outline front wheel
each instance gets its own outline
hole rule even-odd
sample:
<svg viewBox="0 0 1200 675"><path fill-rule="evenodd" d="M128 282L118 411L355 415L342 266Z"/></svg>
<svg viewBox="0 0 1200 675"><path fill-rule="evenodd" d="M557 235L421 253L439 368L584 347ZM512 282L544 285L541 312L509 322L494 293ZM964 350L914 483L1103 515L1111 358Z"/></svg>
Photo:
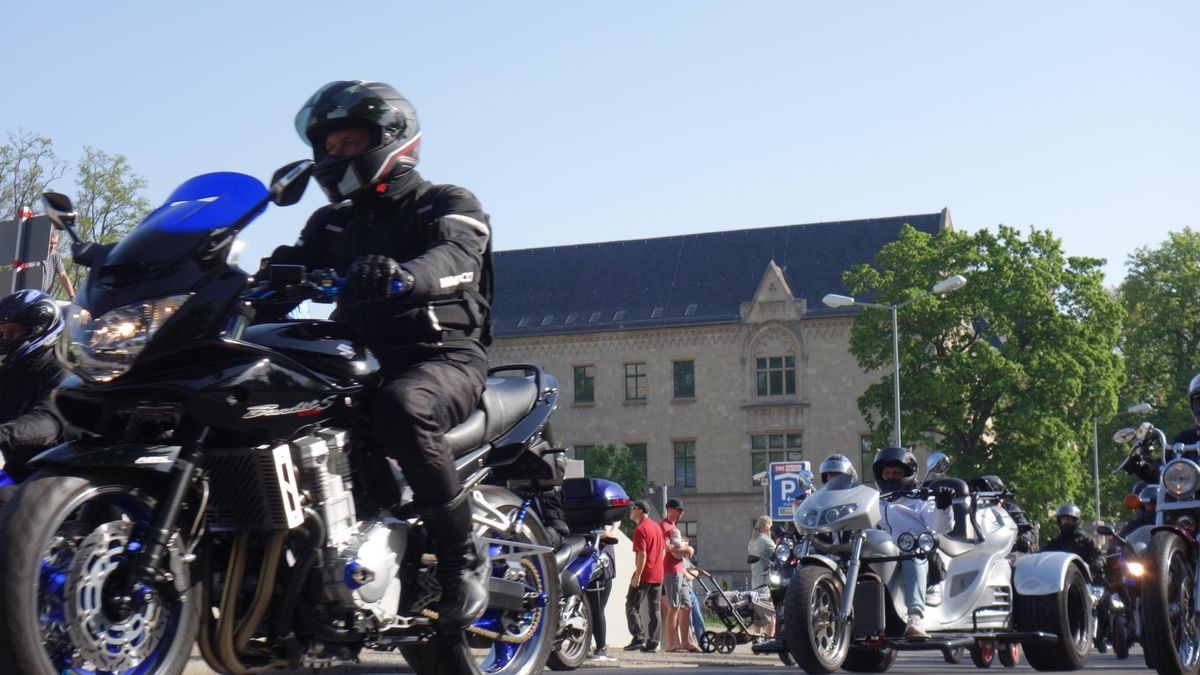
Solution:
<svg viewBox="0 0 1200 675"><path fill-rule="evenodd" d="M592 620L590 607L582 592L563 596L560 618L559 634L547 663L550 670L561 671L575 670L584 663L588 654L588 649L592 636Z"/></svg>
<svg viewBox="0 0 1200 675"><path fill-rule="evenodd" d="M831 570L821 565L808 565L798 570L791 579L785 600L787 621L784 627L786 641L794 659L808 673L830 673L839 669L846 660L849 644L849 625L838 620L843 590L842 580Z"/></svg>
<svg viewBox="0 0 1200 675"><path fill-rule="evenodd" d="M177 566L181 586L188 591L180 596L151 587L134 605L117 605L112 599L119 593L110 582L153 512L155 500L146 490L122 480L40 473L28 480L7 507L0 528L0 579L6 579L0 600L0 658L4 671L29 675L55 675L66 672L98 672L154 675L181 672L186 667L200 625L200 590L190 578L186 566Z"/></svg>
<svg viewBox="0 0 1200 675"><path fill-rule="evenodd" d="M1189 543L1176 533L1169 531L1159 531L1154 534L1149 549L1149 568L1143 581L1144 651L1152 654L1158 673L1173 675L1196 675L1200 670L1200 619L1194 609L1194 568L1188 553Z"/></svg>
<svg viewBox="0 0 1200 675"><path fill-rule="evenodd" d="M523 545L531 544L552 549L546 530L532 509L525 510L523 519L519 517L522 501L510 492L494 486L477 487L491 507L495 509L511 524L506 532L477 525L476 536L508 542L504 544L489 543L489 551L493 576L523 583L528 606L519 612L490 608L470 629L470 641L463 634L449 635L438 633L427 642L401 647L401 653L418 675L535 675L542 672L547 662L557 629L557 611L560 591L553 552L532 553Z"/></svg>
<svg viewBox="0 0 1200 675"><path fill-rule="evenodd" d="M1114 654L1118 660L1123 660L1129 657L1130 647L1128 621L1127 617L1123 615L1118 615L1114 620L1112 631L1112 642Z"/></svg>
<svg viewBox="0 0 1200 675"><path fill-rule="evenodd" d="M1018 631L1039 631L1055 634L1056 640L1047 642L1031 641L1023 645L1027 661L1035 670L1077 670L1083 668L1087 661L1091 645L1092 614L1090 596L1086 579L1083 572L1073 564L1067 568L1063 590L1057 593L1042 595L1017 595L1014 612Z"/></svg>

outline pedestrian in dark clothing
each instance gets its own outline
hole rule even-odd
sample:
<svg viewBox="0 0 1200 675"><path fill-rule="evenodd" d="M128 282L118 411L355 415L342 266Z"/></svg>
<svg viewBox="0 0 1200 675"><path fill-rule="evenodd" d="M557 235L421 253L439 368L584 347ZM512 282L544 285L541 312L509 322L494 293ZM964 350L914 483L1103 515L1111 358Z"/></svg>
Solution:
<svg viewBox="0 0 1200 675"><path fill-rule="evenodd" d="M605 609L610 595L616 567L616 562L613 549L618 540L609 533L615 529L613 525L605 526L605 533L600 539L600 563L602 567L601 574L585 590L585 598L589 605L592 619L592 632L594 648L587 658L596 661L611 661L616 660L608 654Z"/></svg>
<svg viewBox="0 0 1200 675"><path fill-rule="evenodd" d="M296 130L313 149L315 178L332 203L314 212L294 246L278 248L267 262L330 269L347 278L349 294L340 295L333 318L348 325L380 359L383 379L369 406L373 440L387 455L397 460L413 493L414 503L434 541L441 594L437 626L447 633L468 627L487 607L489 567L485 545L472 537L471 505L460 484L443 434L466 419L479 405L486 376L486 345L490 344L491 242L489 222L477 199L463 187L430 184L415 171L421 135L414 107L391 86L379 82L337 81L320 88L296 115Z"/></svg>
<svg viewBox="0 0 1200 675"><path fill-rule="evenodd" d="M25 463L43 449L60 441L68 426L50 400L50 394L67 375L55 356L53 347L64 326L58 306L51 297L41 291L26 289L0 299L0 465L16 482L23 479L30 473Z"/></svg>
<svg viewBox="0 0 1200 675"><path fill-rule="evenodd" d="M1060 531L1059 535L1051 540L1042 547L1042 551L1061 551L1073 553L1080 556L1089 567L1093 579L1103 579L1103 553L1099 546L1094 539L1078 529L1081 521L1081 512L1078 506L1071 504L1063 504L1056 510L1056 518Z"/></svg>
<svg viewBox="0 0 1200 675"><path fill-rule="evenodd" d="M660 620L660 600L662 588L665 545L662 528L649 517L649 506L644 500L638 500L631 506L630 517L637 523L633 537L633 550L635 554L635 564L626 601L626 614L632 641L624 649L628 651L640 650L650 652L657 652ZM643 627L639 613L644 606L648 612L648 626Z"/></svg>

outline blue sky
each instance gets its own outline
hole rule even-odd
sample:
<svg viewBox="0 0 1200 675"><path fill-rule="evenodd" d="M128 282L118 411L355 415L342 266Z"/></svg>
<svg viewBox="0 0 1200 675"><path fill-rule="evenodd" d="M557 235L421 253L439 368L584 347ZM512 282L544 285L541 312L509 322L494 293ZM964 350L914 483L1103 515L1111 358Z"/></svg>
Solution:
<svg viewBox="0 0 1200 675"><path fill-rule="evenodd" d="M1120 282L1126 256L1138 247L1159 245L1170 231L1200 226L1200 135L1196 126L1200 102L1200 2L819 3L795 2L381 2L375 3L219 2L6 3L0 12L9 64L0 71L0 132L30 131L53 138L60 158L76 161L84 144L124 156L149 183L146 195L157 204L179 183L194 174L231 169L267 179L275 167L307 154L291 123L296 110L315 89L333 79L378 79L394 84L416 104L424 131L421 171L429 180L461 184L476 193L492 216L497 250L950 210L957 228L970 231L1002 224L1049 229L1062 239L1067 253L1105 258L1108 284ZM295 238L309 211L324 202L315 185L299 206L271 211L245 232L250 261ZM73 195L70 177L54 187Z"/></svg>

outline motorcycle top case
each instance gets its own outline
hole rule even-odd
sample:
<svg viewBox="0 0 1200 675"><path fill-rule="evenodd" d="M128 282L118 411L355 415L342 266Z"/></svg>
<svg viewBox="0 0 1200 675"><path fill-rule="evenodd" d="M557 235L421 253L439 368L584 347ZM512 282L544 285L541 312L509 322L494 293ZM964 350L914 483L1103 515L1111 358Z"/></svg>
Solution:
<svg viewBox="0 0 1200 675"><path fill-rule="evenodd" d="M563 481L562 489L565 520L572 533L587 533L624 518L631 501L622 487L618 484L608 480L596 478L570 478Z"/></svg>

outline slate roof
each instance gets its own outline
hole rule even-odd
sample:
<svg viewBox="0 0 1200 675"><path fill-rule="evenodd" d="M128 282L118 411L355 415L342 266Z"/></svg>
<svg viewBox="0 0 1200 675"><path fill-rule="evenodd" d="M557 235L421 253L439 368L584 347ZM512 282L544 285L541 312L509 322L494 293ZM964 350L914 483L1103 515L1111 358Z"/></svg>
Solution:
<svg viewBox="0 0 1200 675"><path fill-rule="evenodd" d="M856 263L871 262L878 249L895 238L903 223L932 234L950 222L948 209L939 213L705 233L658 238L503 251L494 253L495 292L492 313L494 335L500 338L737 322L741 303L751 301L771 259L781 267L794 297L807 299L809 315L853 313L855 308L832 310L820 302L825 293L846 293L841 283L842 272Z"/></svg>

